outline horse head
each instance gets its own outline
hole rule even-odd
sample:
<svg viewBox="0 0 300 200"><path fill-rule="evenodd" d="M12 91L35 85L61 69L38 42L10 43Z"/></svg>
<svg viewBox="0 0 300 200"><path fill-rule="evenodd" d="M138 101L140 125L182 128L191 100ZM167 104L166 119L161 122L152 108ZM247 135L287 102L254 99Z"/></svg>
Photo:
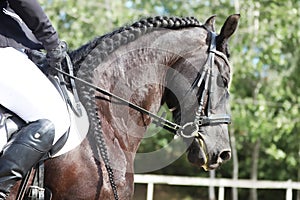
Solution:
<svg viewBox="0 0 300 200"><path fill-rule="evenodd" d="M229 89L232 70L228 60L229 54L227 42L236 29L240 15L230 15L227 19L223 26L219 35L215 35L214 28L215 15L208 19L200 31L199 39L199 47L184 54L179 57L167 75L166 102L169 108L172 108L174 118L177 124L183 125L178 134L182 136L188 145L188 161L207 170L216 168L225 161L231 159L231 152L228 128L230 121L229 108L228 110L229 100ZM198 32L194 34L199 34L199 30Z"/></svg>

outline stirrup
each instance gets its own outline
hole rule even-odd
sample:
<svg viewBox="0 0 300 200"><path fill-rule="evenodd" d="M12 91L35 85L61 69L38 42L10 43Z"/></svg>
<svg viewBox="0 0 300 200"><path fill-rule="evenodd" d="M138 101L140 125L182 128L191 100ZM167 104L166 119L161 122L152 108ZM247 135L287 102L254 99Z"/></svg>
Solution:
<svg viewBox="0 0 300 200"><path fill-rule="evenodd" d="M25 196L26 200L50 200L52 199L52 195L51 191L45 188L44 185L44 163L45 162L41 161L36 166L34 174L34 178L32 184L26 188L26 194ZM26 185L28 185L28 180L27 183L23 183Z"/></svg>

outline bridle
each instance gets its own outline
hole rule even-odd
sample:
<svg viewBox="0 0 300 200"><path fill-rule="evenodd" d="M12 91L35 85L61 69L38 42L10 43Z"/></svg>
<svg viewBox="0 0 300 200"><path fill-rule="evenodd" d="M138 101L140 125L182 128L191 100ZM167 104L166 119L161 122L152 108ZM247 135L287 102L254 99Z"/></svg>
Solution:
<svg viewBox="0 0 300 200"><path fill-rule="evenodd" d="M177 124L166 119L162 116L159 116L147 110L124 99L114 94L91 83L77 77L71 74L67 73L60 69L55 69L60 73L72 79L82 83L109 97L118 101L118 104L122 104L134 109L142 113L147 115L153 119L152 123L165 129L173 133L178 136L186 138L197 137L198 132L200 127L204 126L222 124L231 124L231 117L228 113L220 114L213 114L210 112L211 102L209 96L205 106L205 99L211 89L212 83L212 72L215 56L216 55L223 59L226 63L226 64L230 66L229 62L226 56L221 52L216 49L216 34L213 32L209 32L211 38L210 45L208 51L208 56L204 65L202 73L198 73L195 84L191 89L197 87L199 91L201 86L204 82L204 88L200 99L199 106L196 112L194 121L181 125ZM193 127L194 130L192 134L185 134L184 131L187 127ZM204 109L206 105L207 110L207 116L202 112ZM104 99L106 98L97 97L100 99Z"/></svg>
<svg viewBox="0 0 300 200"><path fill-rule="evenodd" d="M212 78L213 74L212 72L215 56L216 55L222 58L226 63L226 64L230 66L229 62L226 56L221 52L216 50L216 33L209 31L211 39L210 44L208 51L208 56L204 65L202 73L198 73L196 80L192 86L192 89L198 88L199 92L201 89L201 85L205 84L201 95L198 108L196 112L194 122L189 122L183 125L183 127L179 131L181 137L187 138L198 137L200 127L203 126L222 124L231 124L231 117L228 113L220 114L211 114L211 99L208 95L207 102L204 101L210 91L212 90ZM195 130L190 134L185 134L184 131L187 127L191 127ZM207 114L204 114L205 107L207 107ZM178 130L177 133L178 135Z"/></svg>
<svg viewBox="0 0 300 200"><path fill-rule="evenodd" d="M147 110L124 99L116 95L93 84L75 76L71 73L66 73L61 69L53 68L62 75L64 75L85 85L117 101L117 103L125 105L151 117L153 121L151 122L159 126L160 126L178 136L185 138L201 138L201 133L199 131L200 127L211 125L226 124L231 124L231 119L230 115L226 113L222 114L212 114L210 110L211 106L211 100L208 94L212 87L212 72L214 63L215 55L219 56L221 58L225 61L228 66L230 66L229 62L226 56L221 52L216 50L216 33L209 31L211 39L210 44L208 51L208 56L206 61L203 67L203 72L198 74L195 81L196 84L193 84L191 88L192 89L198 88L200 93L202 85L205 85L201 95L198 109L196 110L195 117L194 121L181 125L175 123L168 120L163 117L165 116L159 116ZM118 196L115 183L113 179L113 173L110 179L111 186L112 186L115 199L119 199ZM186 129L193 130L192 133L186 134ZM67 56L68 63L71 65L70 58ZM96 96L96 98L103 99L108 99L102 97ZM202 111L207 108L206 114ZM204 101L207 96L207 102Z"/></svg>

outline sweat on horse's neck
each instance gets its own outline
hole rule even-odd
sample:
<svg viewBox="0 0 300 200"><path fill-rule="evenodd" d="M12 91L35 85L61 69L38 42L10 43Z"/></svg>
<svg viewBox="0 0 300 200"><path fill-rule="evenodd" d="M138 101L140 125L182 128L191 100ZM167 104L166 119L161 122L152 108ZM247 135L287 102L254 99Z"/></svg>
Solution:
<svg viewBox="0 0 300 200"><path fill-rule="evenodd" d="M159 109L166 84L165 79L167 72L178 60L183 58L187 59L197 52L199 54L199 49L205 44L207 32L200 28L188 28L184 29L176 30L161 29L147 34L126 45L121 46L108 56L94 71L93 84L105 89L125 99L156 114ZM142 114L130 108L126 105L121 105L112 98L112 103L102 100L97 101L103 131L109 151L118 151L110 154L114 155L126 156L127 162L132 162L141 140L146 131L146 127L150 124L151 120L148 116ZM113 160L125 160L123 158ZM120 164L117 165L123 165L126 163ZM175 70L182 71L180 69ZM96 94L102 96L102 94Z"/></svg>

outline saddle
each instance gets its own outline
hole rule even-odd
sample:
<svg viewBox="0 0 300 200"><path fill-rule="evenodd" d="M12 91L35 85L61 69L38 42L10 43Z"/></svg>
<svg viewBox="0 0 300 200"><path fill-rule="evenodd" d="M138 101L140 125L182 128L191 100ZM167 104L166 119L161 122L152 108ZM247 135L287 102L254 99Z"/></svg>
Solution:
<svg viewBox="0 0 300 200"><path fill-rule="evenodd" d="M51 191L44 187L44 161L51 158L61 155L71 150L80 144L87 134L89 126L88 119L85 109L79 101L74 80L70 80L71 89L66 87L66 82L61 74L51 75L47 74L49 79L58 91L64 100L69 111L71 125L66 133L65 132L52 147L50 151L44 156L36 166L31 169L23 179L19 188L17 200L25 199L28 200L51 200ZM0 104L0 150L10 138L12 134L18 131L26 122L9 110ZM34 50L30 50L26 52L31 60L44 72L48 72L45 66L45 55L40 52ZM66 59L70 74L73 75L73 71L72 64L68 55ZM80 127L76 126L80 123Z"/></svg>

